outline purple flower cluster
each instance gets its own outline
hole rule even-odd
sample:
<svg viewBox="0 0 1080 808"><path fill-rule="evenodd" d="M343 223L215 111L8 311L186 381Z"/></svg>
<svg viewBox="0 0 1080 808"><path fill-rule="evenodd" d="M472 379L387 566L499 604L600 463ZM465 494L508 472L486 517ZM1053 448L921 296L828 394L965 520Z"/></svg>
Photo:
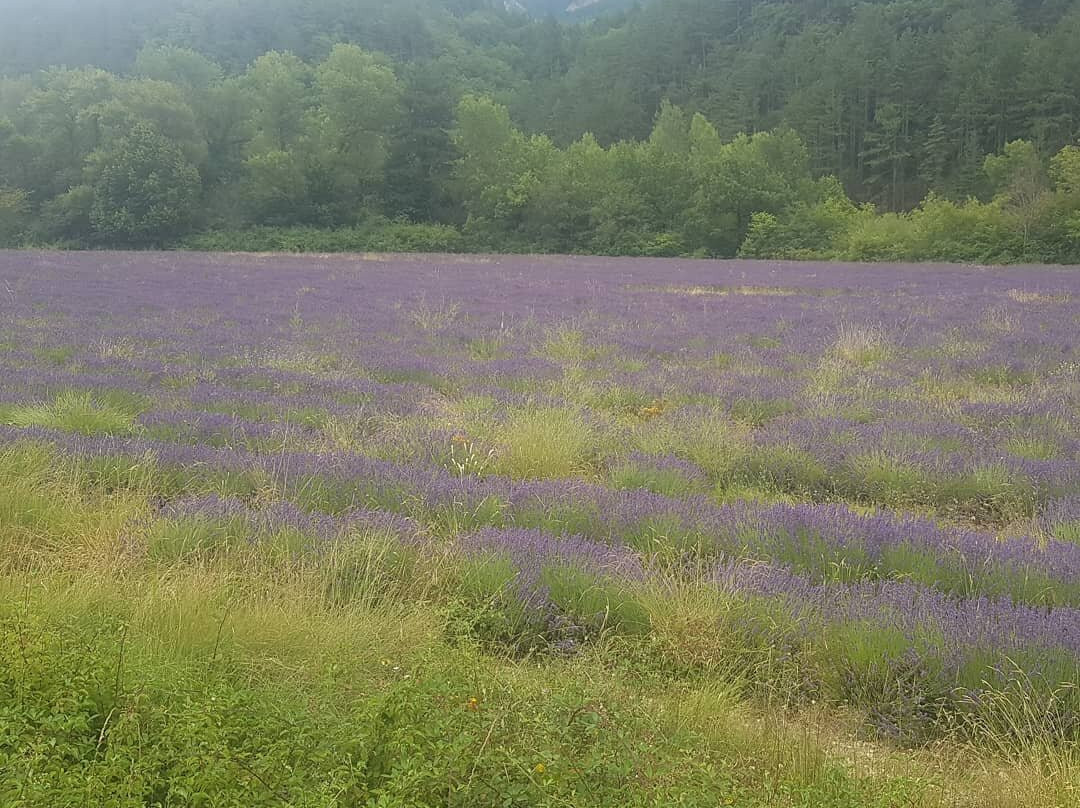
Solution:
<svg viewBox="0 0 1080 808"><path fill-rule="evenodd" d="M1073 497L1050 502L1040 515L1039 522L1044 531L1049 535L1080 547L1080 497ZM1055 547L1058 543L1051 540L1050 545Z"/></svg>
<svg viewBox="0 0 1080 808"><path fill-rule="evenodd" d="M719 564L714 573L714 580L725 590L751 596L782 600L804 620L816 619L836 623L859 623L882 630L899 630L913 643L932 646L939 655L958 666L978 652L991 652L1000 659L1020 650L1038 648L1064 651L1080 662L1080 608L1065 607L1049 609L1017 604L1005 599L975 598L950 598L937 591L898 581L818 584L787 569L768 564L730 563Z"/></svg>
<svg viewBox="0 0 1080 808"><path fill-rule="evenodd" d="M630 549L593 542L579 536L555 536L538 530L486 528L463 536L456 546L468 556L492 555L508 559L517 570L520 584L526 588L539 586L545 569L560 567L571 568L599 578L610 577L622 580L642 580L645 575L641 557Z"/></svg>
<svg viewBox="0 0 1080 808"><path fill-rule="evenodd" d="M166 504L157 514L159 518L177 521L240 522L251 537L259 537L286 531L300 534L324 544L341 538L355 531L382 533L412 542L421 532L420 526L409 518L398 514L362 509L355 509L337 516L302 510L290 502L276 501L261 507L256 507L237 499L210 494L197 497L185 497Z"/></svg>
<svg viewBox="0 0 1080 808"><path fill-rule="evenodd" d="M857 514L842 505L779 505L759 510L737 506L726 509L736 537L740 537L749 554L762 553L769 558L783 557L784 552L801 544L811 546L815 552L862 557L869 565L879 565L898 550L907 549L933 557L938 564L951 567L972 582L993 571L1005 571L1023 575L1036 574L1064 585L1080 581L1080 545L1054 540L1042 542L1027 538L998 538L990 534L954 527L944 527L929 519L878 512L870 515Z"/></svg>
<svg viewBox="0 0 1080 808"><path fill-rule="evenodd" d="M1080 609L1071 607L1039 608L999 598L951 598L935 590L901 581L890 581L822 584L775 564L725 561L715 566L709 580L726 592L780 603L786 613L807 628L852 625L874 632L899 631L913 648L936 659L956 676L966 663L978 658L984 664L1000 664L1019 653L1065 653L1080 666ZM644 581L655 573L643 565L641 557L628 549L599 544L577 536L555 536L541 531L485 529L463 536L455 546L468 557L498 557L510 562L516 572L515 585L525 603L535 608L552 609L543 573L566 566L598 579L624 583Z"/></svg>
<svg viewBox="0 0 1080 808"><path fill-rule="evenodd" d="M710 482L708 475L700 466L684 458L673 455L653 455L638 451L634 451L629 453L623 462L630 468L639 470L646 476L651 474L670 475L678 480L683 482L691 489L708 487Z"/></svg>

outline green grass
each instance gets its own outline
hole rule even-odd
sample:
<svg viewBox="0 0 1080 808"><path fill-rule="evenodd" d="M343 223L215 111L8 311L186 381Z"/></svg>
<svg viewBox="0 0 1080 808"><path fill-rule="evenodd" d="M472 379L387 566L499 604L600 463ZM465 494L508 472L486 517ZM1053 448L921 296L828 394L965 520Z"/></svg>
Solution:
<svg viewBox="0 0 1080 808"><path fill-rule="evenodd" d="M255 541L272 554L278 554L286 559L298 553L311 541L299 532L289 529L277 529L265 534L254 535L243 518L221 519L211 519L199 517L190 517L182 519L158 523L149 532L147 538L147 550L149 557L157 561L171 562L207 559L240 551Z"/></svg>
<svg viewBox="0 0 1080 808"><path fill-rule="evenodd" d="M598 460L599 438L597 432L576 413L558 408L537 408L511 412L505 423L495 426L492 430L492 442L498 447L492 471L517 479L581 476L590 473Z"/></svg>
<svg viewBox="0 0 1080 808"><path fill-rule="evenodd" d="M564 327L552 331L540 348L539 354L553 360L570 364L593 361L601 357L607 352L604 348L589 341L581 330Z"/></svg>
<svg viewBox="0 0 1080 808"><path fill-rule="evenodd" d="M973 372L970 377L978 384L986 387L1003 388L1021 387L1031 385L1034 380L1033 373L1026 371L1017 371L1005 366L987 366Z"/></svg>
<svg viewBox="0 0 1080 808"><path fill-rule="evenodd" d="M827 466L807 451L777 444L742 452L729 445L722 450L730 459L718 472L714 495L718 501L729 502L742 497L742 492L753 492L752 499L763 500L844 501L857 506L876 506L905 511L924 512L983 525L1007 525L1031 518L1041 501L1052 492L1039 491L1031 481L1000 466L988 465L957 474L945 474L914 465L884 450L869 451L837 466Z"/></svg>
<svg viewBox="0 0 1080 808"><path fill-rule="evenodd" d="M1060 453L1060 449L1056 442L1046 438L1030 436L1017 436L1006 441L1004 448L1011 454L1025 459L1036 460L1049 460L1058 457Z"/></svg>
<svg viewBox="0 0 1080 808"><path fill-rule="evenodd" d="M783 340L777 337L764 335L747 337L747 344L754 348L761 349L775 349L783 346Z"/></svg>
<svg viewBox="0 0 1080 808"><path fill-rule="evenodd" d="M1055 525L1051 533L1055 539L1080 544L1080 520L1072 520Z"/></svg>
<svg viewBox="0 0 1080 808"><path fill-rule="evenodd" d="M611 582L568 566L553 566L544 571L543 582L552 600L563 613L571 617L577 625L586 627L596 633L608 631L631 636L649 636L651 625L650 614L628 586Z"/></svg>
<svg viewBox="0 0 1080 808"><path fill-rule="evenodd" d="M106 397L98 399L88 393L69 392L58 395L53 402L12 407L6 414L6 423L20 428L39 427L79 433L86 435L131 435L136 429L135 419L138 411L133 398L118 396L113 401Z"/></svg>
<svg viewBox="0 0 1080 808"><path fill-rule="evenodd" d="M616 415L629 416L635 415L652 403L653 397L635 390L615 385L600 385L584 383L575 392L575 398L587 407Z"/></svg>
<svg viewBox="0 0 1080 808"><path fill-rule="evenodd" d="M499 334L484 336L475 338L469 341L467 345L469 354L472 358L480 360L490 360L503 357L504 353L502 349L503 343L503 339Z"/></svg>
<svg viewBox="0 0 1080 808"><path fill-rule="evenodd" d="M74 347L70 346L60 346L56 347L39 349L34 352L36 358L42 362L50 365L61 366L69 364L74 358L76 351Z"/></svg>
<svg viewBox="0 0 1080 808"><path fill-rule="evenodd" d="M125 597L104 586L34 585L0 596L0 628L5 732L0 747L6 763L0 782L0 800L7 805L162 804L248 806L430 805L491 806L639 805L844 806L889 805L894 797L918 798L929 783L904 776L860 777L803 738L801 754L790 759L771 751L772 737L733 715L736 705L705 690L664 690L592 656L537 665L490 657L469 646L448 647L422 612L330 612L245 591L229 599L205 579L139 586Z"/></svg>
<svg viewBox="0 0 1080 808"><path fill-rule="evenodd" d="M866 368L883 362L892 356L895 350L882 326L878 324L855 325L851 324L842 324L839 329L837 338L830 352L831 356L839 361Z"/></svg>
<svg viewBox="0 0 1080 808"><path fill-rule="evenodd" d="M740 459L718 483L718 495L722 497L731 487L740 488L751 487L809 499L823 499L829 497L834 489L835 483L830 471L820 462L804 451L787 447L762 447Z"/></svg>
<svg viewBox="0 0 1080 808"><path fill-rule="evenodd" d="M455 382L431 371L404 369L373 370L372 376L376 381L386 384L413 384L429 388L444 393L454 392L457 388Z"/></svg>
<svg viewBox="0 0 1080 808"><path fill-rule="evenodd" d="M753 427L758 427L762 426L772 419L794 412L797 408L794 403L781 399L758 399L741 397L732 404L731 413L733 419Z"/></svg>
<svg viewBox="0 0 1080 808"><path fill-rule="evenodd" d="M136 485L117 490L95 485L91 480L87 469L75 464L59 462L54 452L38 447L29 446L0 450L0 570L29 568L47 561L61 565L117 540L130 522L142 518L146 511L146 494Z"/></svg>
<svg viewBox="0 0 1080 808"><path fill-rule="evenodd" d="M731 476L749 452L749 431L745 425L737 423L725 411L711 410L685 417L677 410L638 424L629 437L630 446L647 454L673 454L695 463L714 478Z"/></svg>
<svg viewBox="0 0 1080 808"><path fill-rule="evenodd" d="M609 483L612 487L620 489L643 489L659 494L672 497L679 497L694 493L703 493L701 485L680 472L671 469L645 468L628 463L620 463L609 471Z"/></svg>

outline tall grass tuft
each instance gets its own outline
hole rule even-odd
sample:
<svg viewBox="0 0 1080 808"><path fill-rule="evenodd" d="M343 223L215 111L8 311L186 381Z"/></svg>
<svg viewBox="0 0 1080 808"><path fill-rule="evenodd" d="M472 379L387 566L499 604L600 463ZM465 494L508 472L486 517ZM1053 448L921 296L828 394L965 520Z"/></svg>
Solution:
<svg viewBox="0 0 1080 808"><path fill-rule="evenodd" d="M556 408L536 408L514 411L505 423L493 430L499 450L493 464L494 472L518 479L569 477L594 473L598 459L599 435L578 413Z"/></svg>
<svg viewBox="0 0 1080 808"><path fill-rule="evenodd" d="M136 430L135 418L137 413L106 402L95 400L89 393L67 392L58 395L53 402L14 407L7 413L6 420L10 425L22 428L39 427L79 433L86 435L128 435Z"/></svg>

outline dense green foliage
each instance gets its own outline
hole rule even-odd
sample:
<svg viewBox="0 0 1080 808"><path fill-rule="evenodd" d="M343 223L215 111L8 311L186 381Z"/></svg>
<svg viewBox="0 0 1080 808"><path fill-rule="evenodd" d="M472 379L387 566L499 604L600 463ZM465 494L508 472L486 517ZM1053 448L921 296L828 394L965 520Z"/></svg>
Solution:
<svg viewBox="0 0 1080 808"><path fill-rule="evenodd" d="M321 0L300 4L271 0L151 2L0 1L0 244L167 245L210 230L183 243L229 246L313 242L370 249L428 239L399 237L405 222L452 227L447 249L568 251L655 255L684 254L999 262L1080 260L1080 159L1074 149L1080 129L1080 5L1072 0L846 0L823 2L660 0L639 7L604 1L581 12L613 11L585 24L533 19L490 0ZM298 226L313 233L348 228L351 237L288 235ZM561 10L562 4L518 3L538 15Z"/></svg>

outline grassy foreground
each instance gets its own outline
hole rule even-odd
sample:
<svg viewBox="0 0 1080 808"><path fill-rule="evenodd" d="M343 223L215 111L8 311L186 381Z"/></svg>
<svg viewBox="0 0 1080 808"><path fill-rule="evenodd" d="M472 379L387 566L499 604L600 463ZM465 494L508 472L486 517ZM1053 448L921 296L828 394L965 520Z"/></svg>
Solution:
<svg viewBox="0 0 1080 808"><path fill-rule="evenodd" d="M460 566L436 555L398 552L375 530L356 530L326 553L295 552L286 537L205 545L186 543L156 515L158 479L132 472L122 486L50 451L19 444L0 455L0 806L644 806L1069 806L1080 796L1077 762L1061 745L995 743L993 733L955 735L912 750L860 737L861 715L810 704L784 708L784 693L746 687L746 648L726 646L713 627L729 604L672 586L660 597L636 593L650 620L645 631L600 629L598 636L568 657L491 642L498 610L493 600L476 596Z"/></svg>

